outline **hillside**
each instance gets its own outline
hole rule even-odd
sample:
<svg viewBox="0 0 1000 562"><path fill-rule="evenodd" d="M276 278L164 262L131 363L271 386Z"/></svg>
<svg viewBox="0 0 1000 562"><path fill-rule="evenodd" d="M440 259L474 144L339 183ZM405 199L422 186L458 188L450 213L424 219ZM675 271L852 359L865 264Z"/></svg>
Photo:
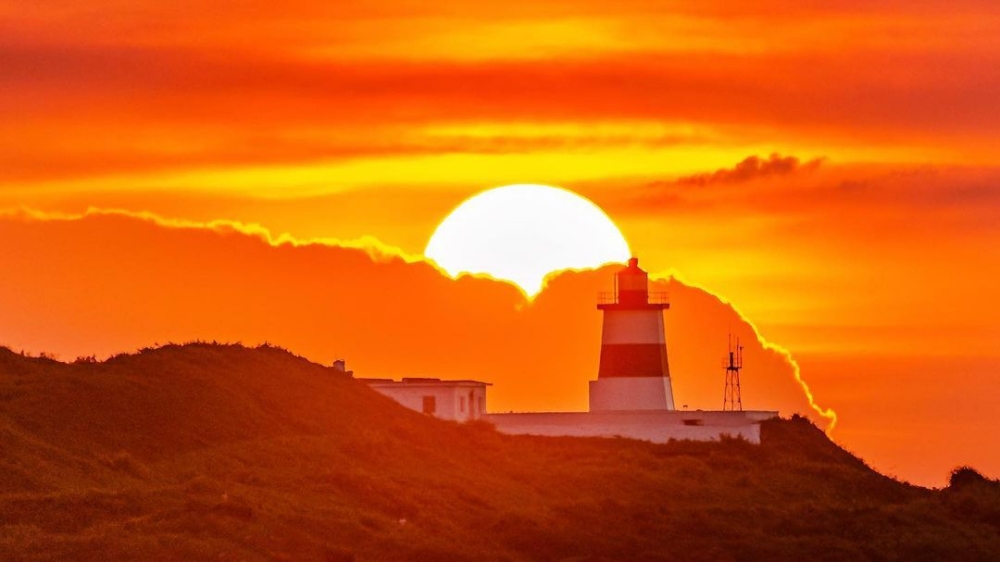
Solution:
<svg viewBox="0 0 1000 562"><path fill-rule="evenodd" d="M7 560L527 560L991 560L1000 559L1000 484L960 471L949 489L938 491L913 487L876 474L802 418L765 423L760 447L740 442L651 444L626 440L506 437L479 423L461 427L407 411L349 378L277 348L192 344L166 347L95 363L62 363L0 351L0 559Z"/></svg>

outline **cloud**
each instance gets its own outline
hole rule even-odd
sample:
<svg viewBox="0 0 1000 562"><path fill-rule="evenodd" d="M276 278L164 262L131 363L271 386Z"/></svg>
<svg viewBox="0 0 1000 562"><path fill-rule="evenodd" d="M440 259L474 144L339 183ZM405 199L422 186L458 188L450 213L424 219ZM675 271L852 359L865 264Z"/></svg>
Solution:
<svg viewBox="0 0 1000 562"><path fill-rule="evenodd" d="M257 227L227 223L198 225L121 212L94 211L83 216L47 216L29 213L0 215L0 234L5 275L0 278L0 343L31 350L54 352L65 359L94 354L101 356L169 341L209 340L277 343L321 362L344 356L360 376L432 376L491 380L491 407L498 410L586 409L586 382L595 376L600 342L600 315L594 305L594 294L610 285L614 266L595 271L568 272L550 279L548 288L529 304L513 286L480 277L448 278L427 262L359 249L318 242L305 243L273 236ZM811 413L822 422L799 382L790 356L763 340L736 311L705 291L671 280L658 281L672 292L673 305L666 318L677 403L705 409L716 409L724 380L719 364L730 329L747 343L748 377L744 392L745 406Z"/></svg>
<svg viewBox="0 0 1000 562"><path fill-rule="evenodd" d="M1000 168L980 166L858 164L829 163L826 157L803 161L796 156L773 154L767 158L750 156L733 166L674 179L648 178L627 178L614 183L616 189L607 189L608 180L594 181L576 187L614 215L620 216L657 214L693 216L704 215L704 220L719 221L724 213L734 220L761 217L796 220L774 220L772 227L794 226L804 221L828 238L853 242L856 229L853 224L870 223L868 227L876 230L892 221L893 230L901 233L938 227L942 236L970 226L993 231L1000 207L1000 192L993 188L1000 179ZM907 218L911 224L894 224L897 216Z"/></svg>
<svg viewBox="0 0 1000 562"><path fill-rule="evenodd" d="M673 179L654 179L643 182L632 180L632 185L627 185L611 193L601 193L591 185L591 196L615 212L646 215L671 210L676 211L725 205L735 200L742 203L762 195L767 198L773 192L776 182L793 183L786 180L796 179L794 186L798 187L810 173L819 169L825 159L818 158L802 162L797 156L783 156L773 152L767 159L753 154L731 167L718 169L712 172L701 173ZM733 189L752 182L756 183L743 189Z"/></svg>
<svg viewBox="0 0 1000 562"><path fill-rule="evenodd" d="M802 163L796 156L784 156L774 153L765 159L753 154L731 168L723 168L710 173L698 174L680 178L673 183L680 185L707 186L718 183L726 184L741 183L761 178L789 175L795 173L813 171L821 165L823 159L815 159ZM650 187L655 187L659 184L654 182Z"/></svg>
<svg viewBox="0 0 1000 562"><path fill-rule="evenodd" d="M141 170L185 169L253 163L309 163L326 160L474 151L499 152L589 148L536 139L436 139L420 133L424 127L519 121L529 123L682 123L717 131L717 145L776 146L867 147L864 158L886 158L886 151L910 161L922 157L963 162L988 162L998 147L994 132L1000 124L1000 113L993 102L1000 94L1000 82L980 70L1000 64L996 49L874 50L804 49L800 51L719 52L706 48L691 52L656 44L633 47L624 39L612 51L576 51L569 55L468 61L440 56L410 61L395 55L325 59L280 49L253 49L231 37L235 45L198 44L199 33L184 27L191 44L127 42L122 44L87 36L61 42L0 40L0 119L6 134L0 137L0 163L13 177L23 180ZM615 140L623 150L643 141L627 137ZM95 139L87 144L70 139Z"/></svg>
<svg viewBox="0 0 1000 562"><path fill-rule="evenodd" d="M271 246L291 245L298 246L321 245L362 250L371 258L376 261L398 258L408 263L426 260L421 256L407 253L397 247L386 244L371 236L348 240L332 238L314 238L304 239L295 237L287 233L273 234L271 230L258 224L223 219L202 221L162 217L152 212L90 207L85 213L69 213L42 211L27 208L0 210L0 219L28 221L75 221L101 217L134 219L151 223L167 229L196 230L205 230L224 235L238 233L259 239Z"/></svg>

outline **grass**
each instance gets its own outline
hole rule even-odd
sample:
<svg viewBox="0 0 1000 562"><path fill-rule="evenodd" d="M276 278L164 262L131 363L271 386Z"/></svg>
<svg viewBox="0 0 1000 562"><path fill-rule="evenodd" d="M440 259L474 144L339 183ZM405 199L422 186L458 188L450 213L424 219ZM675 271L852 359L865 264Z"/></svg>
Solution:
<svg viewBox="0 0 1000 562"><path fill-rule="evenodd" d="M629 440L505 436L484 424L459 425L431 419L400 407L350 378L276 348L193 344L168 346L99 362L62 363L0 351L0 559L8 560L510 560L995 560L1000 558L1000 485L969 469L958 470L946 490L926 490L882 476L828 440L818 428L801 418L765 422L760 447L736 439L715 443L677 442L659 445Z"/></svg>

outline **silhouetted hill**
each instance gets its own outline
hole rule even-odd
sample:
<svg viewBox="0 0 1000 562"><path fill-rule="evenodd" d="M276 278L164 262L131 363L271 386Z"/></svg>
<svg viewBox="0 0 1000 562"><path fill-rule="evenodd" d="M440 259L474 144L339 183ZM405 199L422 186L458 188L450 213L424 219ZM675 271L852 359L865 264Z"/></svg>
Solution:
<svg viewBox="0 0 1000 562"><path fill-rule="evenodd" d="M62 363L0 351L0 560L146 560L183 559L246 560L996 560L1000 555L1000 485L966 468L955 473L952 486L940 492L916 488L876 474L802 418L765 423L760 447L741 442L653 444L624 440L503 436L481 423L462 426L431 419L402 408L348 377L276 348L191 344L154 349L101 362Z"/></svg>

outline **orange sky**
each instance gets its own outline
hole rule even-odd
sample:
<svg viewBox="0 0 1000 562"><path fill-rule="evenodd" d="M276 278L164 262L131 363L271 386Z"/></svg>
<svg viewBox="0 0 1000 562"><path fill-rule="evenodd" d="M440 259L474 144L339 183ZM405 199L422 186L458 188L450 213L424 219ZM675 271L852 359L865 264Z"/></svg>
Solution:
<svg viewBox="0 0 1000 562"><path fill-rule="evenodd" d="M411 328L385 333L388 311L376 325L335 303L350 285L337 260L274 247L225 278L237 287L228 305L219 305L217 278L146 261L167 241L186 268L209 268L223 251L194 235L123 216L79 218L88 208L117 209L196 224L233 220L324 246L386 246L417 260L435 226L461 200L488 187L517 182L548 183L576 190L608 211L652 273L677 278L732 302L768 340L791 350L822 405L840 413L836 439L879 467L922 483L941 484L948 469L965 461L1000 476L996 378L1000 373L1000 165L1000 73L1000 13L991 2L813 2L794 8L769 0L744 2L542 1L528 4L451 2L183 2L64 0L36 3L0 1L0 209L51 213L4 215L0 343L63 354L110 353L169 339L270 339L321 361L345 352L370 371L478 371L472 356L445 367L417 354L380 359L373 342L342 341L350 331L315 332L332 320L307 315L308 303L331 299L327 308L383 346L419 350L427 331ZM435 346L489 320L498 353L533 343L522 335L556 319L527 313L516 292L442 280L386 284L385 289L463 310L465 298L485 303L475 319L432 317L431 306L403 322L430 322ZM541 345L529 352L538 368L493 387L496 404L509 408L541 407L526 380L542 380L546 404L580 407L588 372L560 373ZM772 398L790 410L804 407L784 368L763 369L773 383ZM680 362L705 350L683 340L682 309L674 309L671 350ZM576 313L592 332L600 317L587 300ZM297 322L269 320L293 308ZM695 397L710 390L677 380ZM141 267L156 267L157 276L142 277ZM711 307L720 322L733 313ZM441 276L414 263L424 277ZM572 368L587 370L587 355ZM138 237L137 223L153 229Z"/></svg>

